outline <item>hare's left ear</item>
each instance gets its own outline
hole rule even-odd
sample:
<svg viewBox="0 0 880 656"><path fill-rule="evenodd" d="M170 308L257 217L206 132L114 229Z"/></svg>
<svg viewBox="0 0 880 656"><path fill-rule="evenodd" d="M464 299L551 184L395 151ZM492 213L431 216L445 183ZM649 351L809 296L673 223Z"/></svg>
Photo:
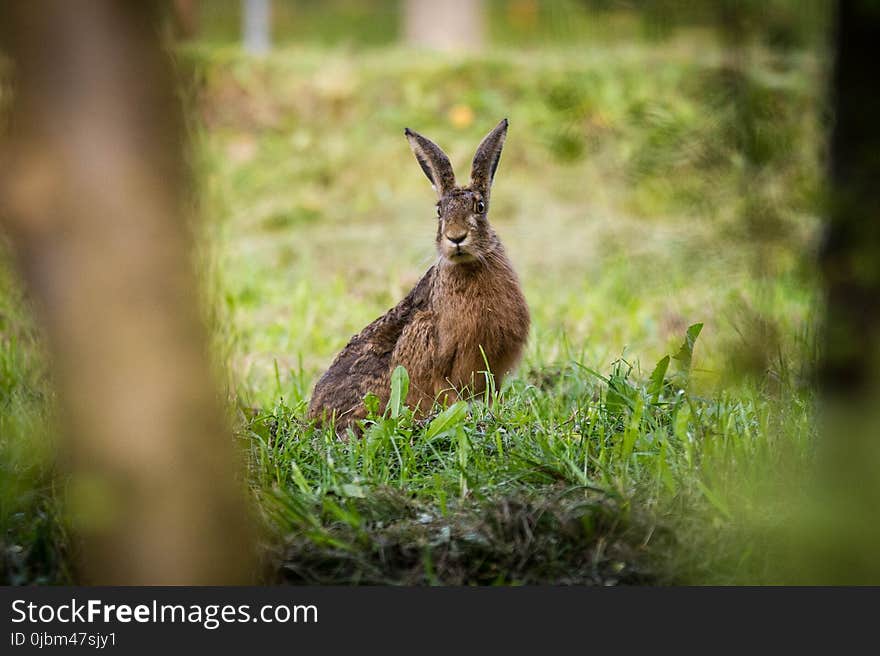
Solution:
<svg viewBox="0 0 880 656"><path fill-rule="evenodd" d="M407 128L405 134L416 157L418 162L440 198L450 191L455 187L455 177L449 159L439 146L429 139Z"/></svg>
<svg viewBox="0 0 880 656"><path fill-rule="evenodd" d="M483 140L477 150L473 160L471 176L471 187L482 193L484 197L488 198L492 183L501 155L508 127L508 121L505 117Z"/></svg>

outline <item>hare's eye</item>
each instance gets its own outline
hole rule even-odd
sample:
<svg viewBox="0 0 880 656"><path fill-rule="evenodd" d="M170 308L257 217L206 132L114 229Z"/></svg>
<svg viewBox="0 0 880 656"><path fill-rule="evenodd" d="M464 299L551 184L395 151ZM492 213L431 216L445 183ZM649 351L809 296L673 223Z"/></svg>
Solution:
<svg viewBox="0 0 880 656"><path fill-rule="evenodd" d="M478 214L482 214L485 210L485 206L483 202L484 201L475 201L474 206L474 212Z"/></svg>
<svg viewBox="0 0 880 656"><path fill-rule="evenodd" d="M437 217L440 218L441 218L442 214L441 207L438 203L436 207L437 213Z"/></svg>

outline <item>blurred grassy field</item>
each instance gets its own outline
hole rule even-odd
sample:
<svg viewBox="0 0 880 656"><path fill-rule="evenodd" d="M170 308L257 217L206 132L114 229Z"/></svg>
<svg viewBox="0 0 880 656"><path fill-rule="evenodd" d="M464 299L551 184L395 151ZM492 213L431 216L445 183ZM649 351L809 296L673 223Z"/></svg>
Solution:
<svg viewBox="0 0 880 656"><path fill-rule="evenodd" d="M776 500L790 473L808 466L814 431L809 382L815 347L813 327L817 295L811 259L818 239L823 122L823 62L813 51L751 48L738 59L709 39L690 38L617 46L493 49L481 56L430 55L393 47L356 50L315 46L279 49L265 59L250 59L234 48L207 42L180 48L174 57L191 84L185 92L196 172L199 258L218 363L224 372L255 497L266 521L267 579L317 583L777 582L766 537L786 511ZM479 139L505 115L512 125L496 179L491 217L520 275L534 319L527 355L492 405L454 406L426 424L415 423L404 408L379 409L364 439L346 444L304 423L305 406L316 378L353 334L398 301L433 262L434 196L403 138L403 127L416 129L446 148L462 180ZM13 278L4 272L0 326L2 414L0 517L3 523L4 579L15 583L68 580L64 486L51 465L52 406L40 344ZM692 324L703 324L692 353L680 349Z"/></svg>
<svg viewBox="0 0 880 656"><path fill-rule="evenodd" d="M651 365L670 349L692 322L705 323L698 377L707 387L726 381L736 355L758 371L807 344L812 298L809 261L815 243L819 142L819 70L815 61L802 56L760 60L742 77L723 66L719 52L642 47L583 54L498 53L486 58L454 58L383 49L353 57L334 51L284 51L261 63L219 53L189 52L202 82L198 158L208 239L214 243L217 283L233 327L229 346L236 378L263 403L280 393L295 404L309 394L308 385L353 333L401 298L433 261L433 197L401 134L409 126L435 139L448 150L461 178L466 179L473 150L485 132L504 115L512 124L493 196L492 217L523 279L535 326L523 370L547 367L573 358L600 370L623 353ZM272 387L277 362L282 390ZM748 134L737 124L748 111Z"/></svg>

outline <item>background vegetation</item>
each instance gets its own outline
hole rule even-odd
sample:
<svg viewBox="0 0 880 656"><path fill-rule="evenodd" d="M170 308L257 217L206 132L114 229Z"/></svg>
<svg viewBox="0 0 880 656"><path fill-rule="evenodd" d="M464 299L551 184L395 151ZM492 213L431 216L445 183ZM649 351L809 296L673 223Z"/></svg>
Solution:
<svg viewBox="0 0 880 656"><path fill-rule="evenodd" d="M638 3L489 2L490 45L479 53L442 55L400 47L397 3L278 3L273 27L279 47L262 59L238 51L235 3L206 3L200 40L173 48L184 79L197 190L192 209L201 217L198 260L206 291L205 310L264 531L267 580L300 583L514 583L777 582L787 580L784 526L814 447L813 372L817 292L814 268L824 142L824 4L802 12L783 2L752 13L748 39L726 42L713 2L685 12L674 2L656 16ZM527 354L516 375L485 400L452 406L419 424L398 403L376 408L363 440L341 442L304 422L307 401L315 379L350 336L401 298L433 261L433 197L402 136L405 125L438 141L463 177L479 139L504 115L512 124L493 193L492 217L522 278L534 323ZM6 271L0 278L0 515L3 574L8 583L63 582L71 577L64 479L52 472L52 403L41 346L16 282Z"/></svg>

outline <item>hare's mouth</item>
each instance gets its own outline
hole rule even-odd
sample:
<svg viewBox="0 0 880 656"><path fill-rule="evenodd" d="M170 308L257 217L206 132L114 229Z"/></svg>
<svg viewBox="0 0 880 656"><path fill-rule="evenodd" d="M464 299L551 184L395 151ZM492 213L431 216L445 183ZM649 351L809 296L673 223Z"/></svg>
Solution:
<svg viewBox="0 0 880 656"><path fill-rule="evenodd" d="M447 259L454 263L465 263L473 261L476 259L474 255L464 249L463 251L460 247L450 251L446 255Z"/></svg>

